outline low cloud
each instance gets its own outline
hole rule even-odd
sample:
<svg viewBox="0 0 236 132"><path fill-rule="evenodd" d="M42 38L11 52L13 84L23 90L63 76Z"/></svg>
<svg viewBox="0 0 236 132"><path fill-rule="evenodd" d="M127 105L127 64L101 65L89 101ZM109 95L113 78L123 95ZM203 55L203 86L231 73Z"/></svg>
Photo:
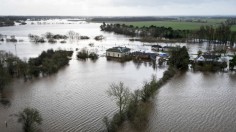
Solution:
<svg viewBox="0 0 236 132"><path fill-rule="evenodd" d="M0 0L1 6L0 11L0 15L62 15L93 16L97 15L102 16L123 16L130 15L134 16L138 15L145 16L145 15L149 16L170 15L235 15L236 11L235 4L236 6L236 0L199 0L195 1L187 0Z"/></svg>

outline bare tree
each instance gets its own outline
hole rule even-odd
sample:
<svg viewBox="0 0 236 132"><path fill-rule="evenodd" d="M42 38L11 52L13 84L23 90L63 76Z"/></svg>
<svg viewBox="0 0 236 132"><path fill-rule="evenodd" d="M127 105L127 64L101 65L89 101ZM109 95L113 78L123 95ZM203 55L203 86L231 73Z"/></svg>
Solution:
<svg viewBox="0 0 236 132"><path fill-rule="evenodd" d="M107 90L108 95L113 98L116 102L116 103L119 108L119 111L120 117L126 108L129 102L130 94L130 89L129 91L128 87L125 87L123 82L121 82L118 84L113 83L109 86L111 87Z"/></svg>
<svg viewBox="0 0 236 132"><path fill-rule="evenodd" d="M70 39L74 39L76 34L74 31L70 31L68 32L68 36Z"/></svg>

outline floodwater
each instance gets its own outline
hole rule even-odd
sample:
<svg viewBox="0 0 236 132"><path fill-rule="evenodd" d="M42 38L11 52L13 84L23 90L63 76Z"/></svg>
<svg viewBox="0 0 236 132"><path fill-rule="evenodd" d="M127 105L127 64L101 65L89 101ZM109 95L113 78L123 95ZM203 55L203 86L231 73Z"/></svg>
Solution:
<svg viewBox="0 0 236 132"><path fill-rule="evenodd" d="M10 106L6 106L0 105L0 131L21 131L21 125L17 121L15 117L10 115L17 113L27 107L37 108L43 116L43 123L40 127L42 131L58 132L63 131L101 131L105 129L102 119L105 116L111 117L117 110L116 104L107 96L106 91L111 83L118 83L121 81L133 91L136 89L140 89L144 81L150 79L153 74L160 78L165 68L161 68L153 69L152 64L146 63L137 64L133 62L122 63L113 61L107 61L105 57L101 57L96 61L84 61L76 59L76 53L74 53L73 57L68 66L65 67L55 74L48 77L36 79L26 82L22 80L16 79L1 93L10 100L11 104ZM112 34L101 32L99 28L100 24L93 23L89 24L84 23L82 24L62 24L40 25L30 25L0 28L0 33L6 35L16 35L16 37L24 40L24 42L12 43L3 43L0 45L0 49L18 55L20 58L25 59L38 56L43 51L51 48L58 49L75 50L76 48L80 49L86 47L90 50L96 50L101 56L107 48L126 44L126 46L136 50L150 50L150 47L145 46L141 43L130 43L126 36ZM69 42L66 44L50 44L46 43L42 44L36 44L29 42L27 37L29 33L40 35L48 31L53 33L66 34L69 30L73 30L82 34L92 38L89 40L82 40L75 42ZM103 34L106 39L102 41L97 41L93 40L94 36ZM94 47L89 47L88 43L94 43ZM5 121L8 121L8 128L5 128Z"/></svg>
<svg viewBox="0 0 236 132"><path fill-rule="evenodd" d="M111 61L107 61L105 57L101 57L96 61L86 61L76 60L75 52L69 65L63 68L57 73L48 77L35 79L27 82L16 78L3 92L2 95L10 100L11 106L0 105L0 132L16 132L21 131L21 126L17 121L15 117L10 115L17 113L27 107L37 108L43 116L43 123L40 127L41 130L46 132L79 131L101 131L105 129L102 119L105 116L111 117L117 110L115 103L106 95L106 91L111 83L124 82L131 90L140 89L144 81L150 79L153 74L160 78L166 69L162 68L153 69L151 64L147 63L137 64L132 62L122 63ZM197 131L236 131L236 119L234 115L236 114L236 75L231 73L195 73L191 71L186 73L177 75L158 91L154 101L153 109L150 114L149 124L146 130L152 132L161 131ZM0 34L8 35L15 35L19 39L23 39L25 42L11 43L0 42L0 49L17 55L22 59L27 59L38 56L44 50L51 49L63 49L75 51L76 47L80 49L86 47L90 50L96 51L100 56L104 55L106 49L115 46L126 46L133 50L146 51L151 51L149 46L145 46L140 42L130 42L128 37L100 31L99 27L100 23L93 23L79 22L71 24L67 23L63 24L56 23L52 24L38 25L39 24L0 28ZM66 34L70 29L82 35L90 36L90 40L69 41L65 44L58 43L54 44L45 43L43 44L35 44L28 41L28 33L39 35L49 32L57 34ZM186 46L189 48L190 53L195 53L199 50L206 50L206 45L202 44L190 44ZM96 35L101 35L105 36L105 40L97 41L93 39ZM8 121L8 128L5 127L4 121ZM94 43L94 47L89 47L88 43ZM172 44L162 44L166 46ZM176 44L179 45L185 45L187 44Z"/></svg>
<svg viewBox="0 0 236 132"><path fill-rule="evenodd" d="M185 132L189 131L194 132L236 132L236 117L235 119L236 111L236 73L201 73L199 72L195 73L190 71L184 74L177 75L158 91L155 99L154 108L151 114L147 131L158 132L168 131L179 132Z"/></svg>

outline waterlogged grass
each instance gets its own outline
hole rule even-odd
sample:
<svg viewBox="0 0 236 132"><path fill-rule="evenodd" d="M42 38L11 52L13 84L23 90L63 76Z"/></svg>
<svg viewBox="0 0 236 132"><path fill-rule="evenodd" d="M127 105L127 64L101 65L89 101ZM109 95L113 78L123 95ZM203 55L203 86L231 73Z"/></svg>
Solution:
<svg viewBox="0 0 236 132"><path fill-rule="evenodd" d="M232 32L233 31L236 31L236 25L235 25L231 27Z"/></svg>
<svg viewBox="0 0 236 132"><path fill-rule="evenodd" d="M190 22L186 22L170 21L148 21L144 22L124 22L124 24L129 25L131 25L141 27L145 26L148 27L152 25L160 27L162 26L167 27L172 27L173 29L188 30L195 30L199 29L200 26L206 24L204 23L200 23Z"/></svg>
<svg viewBox="0 0 236 132"><path fill-rule="evenodd" d="M175 30L197 30L199 29L201 25L214 25L212 26L217 27L220 23L225 22L226 19L208 19L205 21L207 21L206 23L196 22L191 22L175 21L147 21L131 22L120 22L120 24L123 24L136 26L141 27L145 26L148 27L152 25L160 27L162 26L166 27L170 27L174 29ZM233 25L231 29L232 31L236 31L236 25Z"/></svg>
<svg viewBox="0 0 236 132"><path fill-rule="evenodd" d="M206 23L213 24L219 24L226 21L228 19L204 19L208 22Z"/></svg>

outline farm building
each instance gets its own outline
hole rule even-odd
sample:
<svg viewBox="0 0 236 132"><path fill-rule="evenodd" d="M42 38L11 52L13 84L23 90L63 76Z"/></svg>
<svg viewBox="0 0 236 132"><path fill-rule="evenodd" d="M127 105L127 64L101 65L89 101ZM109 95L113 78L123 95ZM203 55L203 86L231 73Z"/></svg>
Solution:
<svg viewBox="0 0 236 132"><path fill-rule="evenodd" d="M121 58L124 57L124 56L129 54L131 49L130 48L122 47L112 47L114 48L107 49L106 52L106 56L109 57Z"/></svg>

